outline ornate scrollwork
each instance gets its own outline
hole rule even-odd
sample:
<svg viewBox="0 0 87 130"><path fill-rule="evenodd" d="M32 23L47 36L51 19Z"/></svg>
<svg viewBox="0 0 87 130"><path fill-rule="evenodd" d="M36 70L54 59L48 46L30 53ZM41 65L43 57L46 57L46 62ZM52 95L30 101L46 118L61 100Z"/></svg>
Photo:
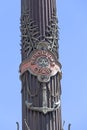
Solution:
<svg viewBox="0 0 87 130"><path fill-rule="evenodd" d="M22 45L21 44L22 48L22 52L23 60L27 58L31 52L32 51L37 48L36 47L37 42L39 42L38 38L39 40L38 35L39 37L38 27L32 19L30 19L30 11L27 11L23 13L21 17L21 35L22 39L21 37Z"/></svg>
<svg viewBox="0 0 87 130"><path fill-rule="evenodd" d="M54 13L50 21L49 20L49 25L47 27L46 33L46 37L45 38L48 43L48 49L52 52L53 52L56 57L58 58L59 57L58 54L58 38L59 40L58 33L58 22L57 18L55 14L55 11Z"/></svg>
<svg viewBox="0 0 87 130"><path fill-rule="evenodd" d="M57 58L59 57L58 54L58 21L54 10L54 14L52 16L51 20L49 22L49 26L48 24L47 28L45 32L45 35L44 39L41 40L40 39L41 35L40 37L41 34L39 34L39 29L37 25L35 23L30 17L30 13L32 12L29 11L27 11L23 13L21 17L21 35L22 39L21 37L22 45L21 43L22 49L22 56L23 60L24 60L29 57L30 53L34 50L39 48L37 47L41 45L39 44L38 46L38 43L40 43L44 40L46 41L44 42L47 42L46 48L52 52L54 53L54 54Z"/></svg>

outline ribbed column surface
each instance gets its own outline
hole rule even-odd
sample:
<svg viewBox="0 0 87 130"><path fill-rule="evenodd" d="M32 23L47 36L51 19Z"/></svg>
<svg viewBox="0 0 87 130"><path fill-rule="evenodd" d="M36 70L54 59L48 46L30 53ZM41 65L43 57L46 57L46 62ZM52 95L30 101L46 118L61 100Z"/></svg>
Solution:
<svg viewBox="0 0 87 130"><path fill-rule="evenodd" d="M22 97L22 130L62 130L61 119L61 104L58 104L60 100L61 94L60 75L58 71L54 76L50 76L50 80L47 82L39 82L37 76L30 71L26 70L22 75L21 73L22 91L21 89ZM56 0L21 0L21 51L22 63L25 63L26 60L32 57L33 53L34 52L41 49L49 52L52 53L55 58L57 62L59 57L58 54L58 21L56 15ZM45 66L47 65L45 62ZM42 68L44 68L43 65ZM56 105L57 105L57 109L56 106Z"/></svg>

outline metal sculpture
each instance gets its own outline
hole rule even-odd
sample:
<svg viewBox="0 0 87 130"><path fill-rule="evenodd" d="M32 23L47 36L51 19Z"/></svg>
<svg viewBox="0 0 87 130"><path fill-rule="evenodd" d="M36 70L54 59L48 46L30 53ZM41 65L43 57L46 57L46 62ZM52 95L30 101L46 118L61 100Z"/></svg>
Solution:
<svg viewBox="0 0 87 130"><path fill-rule="evenodd" d="M62 130L61 109L61 86L60 81L62 76L61 69L61 65L59 61L58 46L58 38L59 40L58 33L58 21L56 15L56 0L21 0L21 46L22 62L20 65L20 78L22 83L22 87L21 91L22 95L22 130Z"/></svg>

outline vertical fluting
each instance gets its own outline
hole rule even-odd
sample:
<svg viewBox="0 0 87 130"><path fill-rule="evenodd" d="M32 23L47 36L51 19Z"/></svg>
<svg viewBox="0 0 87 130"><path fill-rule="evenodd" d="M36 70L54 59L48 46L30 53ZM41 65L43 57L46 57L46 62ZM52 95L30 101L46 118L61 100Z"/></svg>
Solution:
<svg viewBox="0 0 87 130"><path fill-rule="evenodd" d="M22 89L21 94L22 92L22 130L27 130L26 124L28 125L30 130L60 130L62 129L61 122L61 108L57 109L54 111L47 112L46 114L43 113L42 111L41 113L40 108L53 108L55 103L57 103L60 99L61 92L60 81L60 77L59 73L51 77L50 76L50 81L45 83L41 82L38 81L37 76L34 75L28 71L25 71L21 77L22 85ZM26 61L26 59L30 58L33 52L37 50L41 42L45 42L47 46L47 49L54 55L56 60L58 60L58 29L56 15L56 0L21 0L21 47L22 63ZM37 111L30 109L31 107L39 108L39 110L35 110ZM26 105L26 102L30 104L29 108ZM26 123L25 122L23 121L26 121Z"/></svg>
<svg viewBox="0 0 87 130"><path fill-rule="evenodd" d="M29 40L33 40L31 41L37 43L37 41L31 39L33 35L31 32L31 22L35 22L32 24L35 24L37 26L36 30L38 33L35 37L36 39L45 41L49 42L48 45L50 49L51 50L55 53L57 53L58 50L58 44L57 46L58 42L58 36L56 36L58 32L57 27L56 10L55 0L21 0L21 26L22 30L21 30L23 38L22 36L22 40L23 43L22 48L22 59L24 59L28 56L29 48L27 48L27 42L28 44ZM56 38L52 40L50 37L51 35L53 35L51 36ZM31 49L34 48L34 46L33 48L31 44ZM24 45L24 42L26 42L26 45ZM52 43L50 42L54 42L53 46ZM26 49L28 50L23 50ZM30 22L30 26L29 24ZM55 49L56 47L56 51ZM55 54L57 55L59 54Z"/></svg>

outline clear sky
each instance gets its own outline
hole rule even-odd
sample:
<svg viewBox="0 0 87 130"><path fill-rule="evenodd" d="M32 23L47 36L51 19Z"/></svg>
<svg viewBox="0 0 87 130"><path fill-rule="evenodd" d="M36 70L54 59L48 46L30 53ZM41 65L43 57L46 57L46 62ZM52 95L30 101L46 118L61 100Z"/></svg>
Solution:
<svg viewBox="0 0 87 130"><path fill-rule="evenodd" d="M61 82L62 90L62 120L65 120L65 123L64 130L68 130L67 126L69 122L70 123L72 124L71 129L72 130L87 130L87 1L85 0L57 0L57 8L59 24L60 29L59 32L60 32L59 37L60 37L59 44L60 48L59 46L60 61L62 65L62 69L63 75ZM19 121L20 125L20 130L21 130L21 92L20 94L21 87L21 83L19 79L19 65L21 61L20 48L20 9L21 9L19 0L16 0L12 1L13 0L4 1L2 0L0 3L0 129L3 130L16 130L16 121Z"/></svg>

